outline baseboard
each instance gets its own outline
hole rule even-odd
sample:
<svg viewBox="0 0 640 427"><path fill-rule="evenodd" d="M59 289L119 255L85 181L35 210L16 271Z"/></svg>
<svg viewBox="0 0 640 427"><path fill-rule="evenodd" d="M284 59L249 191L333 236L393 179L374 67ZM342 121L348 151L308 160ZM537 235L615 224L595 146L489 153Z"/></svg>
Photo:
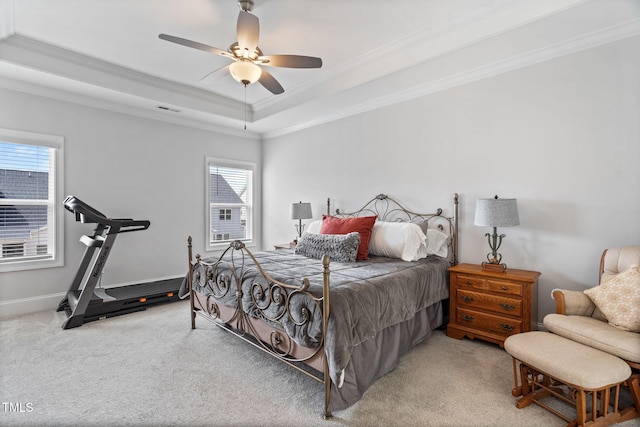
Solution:
<svg viewBox="0 0 640 427"><path fill-rule="evenodd" d="M65 297L66 292L60 293L4 301L0 302L0 318L4 319L17 316L41 311L56 310L59 303Z"/></svg>
<svg viewBox="0 0 640 427"><path fill-rule="evenodd" d="M43 311L52 311L56 310L59 304L66 295L66 292L24 298L4 301L0 301L0 319L4 319L21 315ZM178 276L171 276L151 279L141 282L129 282L104 286L104 288L108 288L126 286L135 284L181 278L183 275Z"/></svg>

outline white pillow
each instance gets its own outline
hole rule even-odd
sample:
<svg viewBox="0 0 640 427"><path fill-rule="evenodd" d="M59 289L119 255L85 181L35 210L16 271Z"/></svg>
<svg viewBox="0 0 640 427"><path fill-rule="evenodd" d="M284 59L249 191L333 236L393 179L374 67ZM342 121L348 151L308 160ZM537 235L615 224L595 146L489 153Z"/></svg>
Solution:
<svg viewBox="0 0 640 427"><path fill-rule="evenodd" d="M315 220L308 224L305 230L305 232L313 234L320 234L320 229L322 225L322 220Z"/></svg>
<svg viewBox="0 0 640 427"><path fill-rule="evenodd" d="M414 261L427 257L426 237L418 225L412 223L398 222L376 221L372 231L371 238L369 242L368 252L373 255L383 256L395 258L399 258L405 261Z"/></svg>
<svg viewBox="0 0 640 427"><path fill-rule="evenodd" d="M427 241L427 255L436 255L441 257L446 258L448 254L448 236L447 234L436 229L428 229L426 237Z"/></svg>

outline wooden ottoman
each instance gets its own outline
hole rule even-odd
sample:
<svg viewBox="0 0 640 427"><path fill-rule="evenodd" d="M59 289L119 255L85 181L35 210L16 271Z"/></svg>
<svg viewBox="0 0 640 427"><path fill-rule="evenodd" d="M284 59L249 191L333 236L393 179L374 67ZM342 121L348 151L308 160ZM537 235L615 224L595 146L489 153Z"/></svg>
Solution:
<svg viewBox="0 0 640 427"><path fill-rule="evenodd" d="M619 407L620 385L632 374L629 365L617 357L548 332L533 331L510 336L505 340L504 348L512 356L515 388L511 391L514 396L524 396L515 404L520 409L534 402L565 420L572 426L606 426L618 421L620 417ZM550 395L576 407L576 418L572 420L540 401ZM591 406L587 408L587 396L591 396ZM569 387L566 393L561 384ZM520 365L518 381L517 361Z"/></svg>

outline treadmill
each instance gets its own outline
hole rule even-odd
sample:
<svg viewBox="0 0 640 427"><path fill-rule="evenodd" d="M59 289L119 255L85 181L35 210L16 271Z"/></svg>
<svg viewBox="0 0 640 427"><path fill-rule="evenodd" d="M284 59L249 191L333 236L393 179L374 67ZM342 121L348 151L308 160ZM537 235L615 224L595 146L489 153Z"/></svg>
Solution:
<svg viewBox="0 0 640 427"><path fill-rule="evenodd" d="M146 230L151 225L149 220L117 219L108 218L103 214L74 196L68 196L64 202L65 209L75 214L76 221L84 223L95 223L96 227L92 236L83 235L80 240L86 247L81 263L66 297L60 302L57 311L66 311L68 318L61 328L66 329L78 327L87 322L145 310L148 305L177 300L181 278L109 288L95 288L98 282L116 238L119 234L123 233Z"/></svg>

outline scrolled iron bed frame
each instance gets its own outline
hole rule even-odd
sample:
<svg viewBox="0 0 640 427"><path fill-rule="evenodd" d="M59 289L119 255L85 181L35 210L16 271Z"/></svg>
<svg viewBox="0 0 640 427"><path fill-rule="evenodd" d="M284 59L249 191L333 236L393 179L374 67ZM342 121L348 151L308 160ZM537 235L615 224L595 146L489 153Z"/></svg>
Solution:
<svg viewBox="0 0 640 427"><path fill-rule="evenodd" d="M299 371L324 384L324 418L329 420L332 416L329 407L331 384L328 362L323 350L330 313L330 260L328 254L322 258L323 274L323 296L317 296L308 291L310 284L308 278L301 278L298 285L287 284L273 278L262 268L250 250L240 241L231 242L228 248L213 262L205 262L199 254L193 260L192 237L188 236L188 252L189 262L188 283L192 329L196 328L196 316L201 316ZM423 214L412 212L387 195L379 194L357 211L345 213L336 208L335 215L343 217L354 217L368 214L377 215L380 220L406 221L410 222L439 219L449 226L447 231L441 222L436 227L447 232L451 237L449 245L452 252L450 264L457 265L458 235L458 193L453 195L453 216L446 217L440 208L435 213ZM290 302L298 294L302 294L311 301L322 314L322 330L321 341L317 347L305 347L298 344L289 337L280 321L286 316L300 327L310 321L310 310L305 306L297 313L291 309ZM254 282L251 286L251 297L261 319L249 315L243 309L243 279L250 274L259 274L264 280L264 284ZM219 299L230 293L235 292L236 308L218 303ZM194 279L211 292L206 298L194 291ZM327 202L327 213L330 214L330 198ZM253 261L253 266L246 265L249 258ZM230 275L221 273L230 271Z"/></svg>

